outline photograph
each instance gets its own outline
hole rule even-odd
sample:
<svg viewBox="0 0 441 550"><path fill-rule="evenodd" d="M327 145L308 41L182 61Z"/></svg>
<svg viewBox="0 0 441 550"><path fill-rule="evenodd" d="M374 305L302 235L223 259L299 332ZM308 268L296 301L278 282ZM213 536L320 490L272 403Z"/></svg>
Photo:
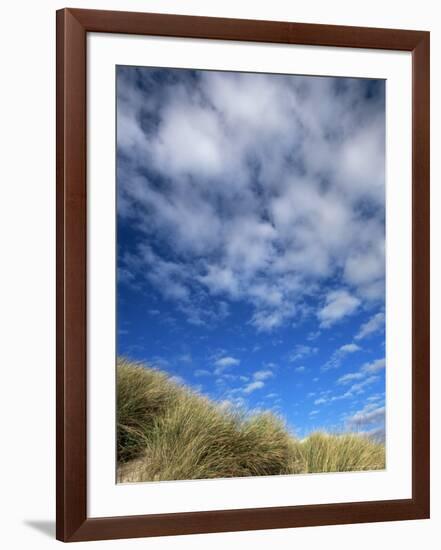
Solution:
<svg viewBox="0 0 441 550"><path fill-rule="evenodd" d="M218 15L171 13L73 8L56 9L53 124L38 126L54 132L55 181L55 308L38 308L54 312L55 344L56 539L68 542L221 534L298 528L338 526L337 545L344 525L358 524L369 547L369 524L398 522L430 519L430 15L418 9L409 20L383 6L363 27L334 9L328 20L320 10L303 17L297 13L244 13ZM311 530L298 529L297 537L311 547ZM40 254L41 248L24 245L23 260L33 265L27 250ZM21 201L34 214L36 201ZM40 397L45 391L33 384L28 387Z"/></svg>
<svg viewBox="0 0 441 550"><path fill-rule="evenodd" d="M385 325L385 107L386 81L382 79L298 75L116 65L116 75L116 377L116 480L125 483L382 470L386 469Z"/></svg>
<svg viewBox="0 0 441 550"><path fill-rule="evenodd" d="M87 550L259 550L433 550L441 536L441 441L437 421L441 416L441 339L436 337L441 321L441 246L430 235L441 235L441 137L436 123L441 85L441 59L441 22L435 2L396 3L374 0L367 5L347 0L303 2L236 2L192 0L76 1L68 8L58 0L2 4L4 48L1 128L4 136L2 212L2 333L6 355L2 397L2 547L8 550L52 550L72 542Z"/></svg>

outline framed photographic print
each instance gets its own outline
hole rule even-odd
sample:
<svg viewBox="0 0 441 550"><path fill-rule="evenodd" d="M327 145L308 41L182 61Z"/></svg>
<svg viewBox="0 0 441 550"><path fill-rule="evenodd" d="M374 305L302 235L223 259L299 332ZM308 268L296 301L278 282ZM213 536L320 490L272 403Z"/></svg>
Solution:
<svg viewBox="0 0 441 550"><path fill-rule="evenodd" d="M429 36L428 32L152 14L66 9L57 12L57 539L71 541L429 518Z"/></svg>

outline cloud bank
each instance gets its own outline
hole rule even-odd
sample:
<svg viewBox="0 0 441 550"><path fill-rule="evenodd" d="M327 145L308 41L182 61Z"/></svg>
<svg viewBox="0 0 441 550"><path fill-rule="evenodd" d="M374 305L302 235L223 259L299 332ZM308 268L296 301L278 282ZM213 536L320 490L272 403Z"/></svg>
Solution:
<svg viewBox="0 0 441 550"><path fill-rule="evenodd" d="M131 249L119 251L119 277L129 285L150 284L194 325L212 325L228 317L231 303L245 303L250 309L248 324L260 332L269 332L309 316L316 318L322 330L343 322L362 308L370 308L384 298L384 82L380 81L202 71L118 67L117 76L118 217L137 234ZM375 330L376 320L359 331L358 340Z"/></svg>

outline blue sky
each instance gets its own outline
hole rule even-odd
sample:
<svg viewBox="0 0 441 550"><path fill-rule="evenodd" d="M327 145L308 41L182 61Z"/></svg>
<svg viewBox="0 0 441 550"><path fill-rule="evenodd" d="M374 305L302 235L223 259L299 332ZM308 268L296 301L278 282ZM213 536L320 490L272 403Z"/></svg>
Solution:
<svg viewBox="0 0 441 550"><path fill-rule="evenodd" d="M148 362L204 394L231 406L272 410L283 417L292 431L302 436L315 429L366 431L381 435L384 429L385 381L384 249L385 245L385 81L377 80L129 67L117 67L117 274L117 354Z"/></svg>

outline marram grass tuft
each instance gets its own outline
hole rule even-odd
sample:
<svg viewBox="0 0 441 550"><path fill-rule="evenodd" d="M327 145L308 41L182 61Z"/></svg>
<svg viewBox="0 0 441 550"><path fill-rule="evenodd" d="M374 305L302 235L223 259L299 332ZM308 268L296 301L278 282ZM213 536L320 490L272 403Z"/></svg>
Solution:
<svg viewBox="0 0 441 550"><path fill-rule="evenodd" d="M226 408L171 380L166 373L120 358L117 367L117 436L118 482L131 482L277 475L320 472L335 472L383 469L385 465L385 454L384 445L374 442L362 435L350 434L336 435L316 433L301 441L290 434L282 420L270 412L249 415L244 412Z"/></svg>

